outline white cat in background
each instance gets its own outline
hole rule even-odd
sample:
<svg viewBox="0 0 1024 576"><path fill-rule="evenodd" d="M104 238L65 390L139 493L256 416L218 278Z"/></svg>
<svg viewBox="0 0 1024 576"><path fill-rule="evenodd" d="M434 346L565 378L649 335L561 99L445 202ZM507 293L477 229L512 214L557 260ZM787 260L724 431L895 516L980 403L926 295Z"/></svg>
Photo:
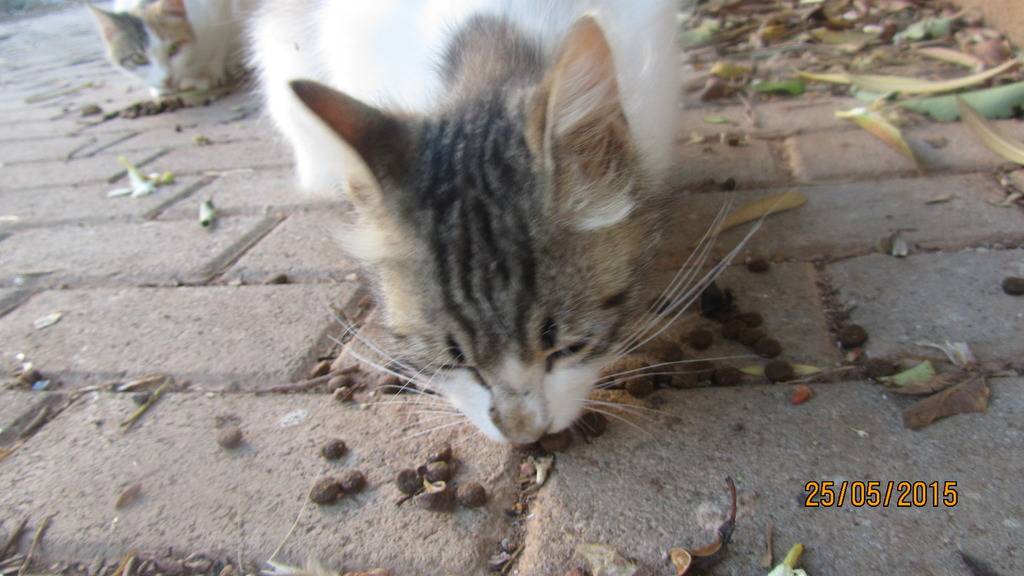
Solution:
<svg viewBox="0 0 1024 576"><path fill-rule="evenodd" d="M97 24L107 49L107 55L113 64L145 82L154 98L188 90L204 91L230 83L240 72L243 62L245 18L258 4L258 0L116 0L110 11L88 4Z"/></svg>

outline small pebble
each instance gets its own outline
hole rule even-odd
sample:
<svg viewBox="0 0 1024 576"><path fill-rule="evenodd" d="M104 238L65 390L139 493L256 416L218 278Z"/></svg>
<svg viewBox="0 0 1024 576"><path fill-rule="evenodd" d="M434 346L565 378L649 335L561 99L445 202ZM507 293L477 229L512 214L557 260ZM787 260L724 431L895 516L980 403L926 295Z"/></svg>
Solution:
<svg viewBox="0 0 1024 576"><path fill-rule="evenodd" d="M283 273L277 273L279 274L274 274L266 278L263 282L264 285L279 285L288 284L290 280L287 274Z"/></svg>
<svg viewBox="0 0 1024 576"><path fill-rule="evenodd" d="M441 481L447 482L452 478L451 469L448 463L444 461L437 461L430 463L424 467L423 476L427 481L433 483Z"/></svg>
<svg viewBox="0 0 1024 576"><path fill-rule="evenodd" d="M712 376L712 381L715 386L734 386L739 384L742 379L742 372L733 367L722 367L715 370Z"/></svg>
<svg viewBox="0 0 1024 576"><path fill-rule="evenodd" d="M436 447L428 456L428 463L439 462L450 462L453 455L453 451L451 445L447 443L445 443Z"/></svg>
<svg viewBox="0 0 1024 576"><path fill-rule="evenodd" d="M711 347L714 339L711 331L703 328L698 328L691 332L688 337L688 342L691 348L695 350L705 350Z"/></svg>
<svg viewBox="0 0 1024 576"><path fill-rule="evenodd" d="M330 439L321 448L320 452L323 457L328 460L337 460L344 456L348 451L346 443L340 439Z"/></svg>
<svg viewBox="0 0 1024 576"><path fill-rule="evenodd" d="M782 350L781 344L775 339L765 337L756 342L753 348L755 353L764 358L773 358L781 354Z"/></svg>
<svg viewBox="0 0 1024 576"><path fill-rule="evenodd" d="M795 405L799 405L810 399L813 395L813 390L805 384L799 384L794 387L790 399L790 404Z"/></svg>
<svg viewBox="0 0 1024 576"><path fill-rule="evenodd" d="M741 320L734 318L722 325L722 337L729 340L738 340L741 331L747 328L746 324Z"/></svg>
<svg viewBox="0 0 1024 576"><path fill-rule="evenodd" d="M541 438L539 442L542 448L549 452L561 452L569 448L572 442L572 437L569 430L563 430L553 434L548 434Z"/></svg>
<svg viewBox="0 0 1024 576"><path fill-rule="evenodd" d="M592 437L596 437L600 436L606 432L608 425L608 421L606 417L600 413L588 411L581 416L579 423L582 430L588 435Z"/></svg>
<svg viewBox="0 0 1024 576"><path fill-rule="evenodd" d="M37 369L30 369L20 373L17 378L22 385L29 386L33 385L37 381L43 380L43 376Z"/></svg>
<svg viewBox="0 0 1024 576"><path fill-rule="evenodd" d="M396 484L400 491L408 495L414 494L422 490L423 486L421 476L413 469L403 469L398 475L396 479Z"/></svg>
<svg viewBox="0 0 1024 576"><path fill-rule="evenodd" d="M330 372L331 368L331 361L325 360L318 363L312 370L309 377L311 378L315 378L326 375Z"/></svg>
<svg viewBox="0 0 1024 576"><path fill-rule="evenodd" d="M864 328L855 324L850 324L841 329L839 333L840 342L843 348L848 349L858 347L864 344L868 340L868 335Z"/></svg>
<svg viewBox="0 0 1024 576"><path fill-rule="evenodd" d="M795 375L793 368L788 362L781 360L772 360L766 364L764 371L766 377L773 382L783 382L793 379Z"/></svg>
<svg viewBox="0 0 1024 576"><path fill-rule="evenodd" d="M654 380L650 377L641 377L628 380L625 384L625 390L631 395L637 398L642 398L651 394L655 390Z"/></svg>
<svg viewBox="0 0 1024 576"><path fill-rule="evenodd" d="M762 329L758 328L751 328L745 327L739 332L738 341L744 345L749 347L754 345L759 341L767 336L766 332Z"/></svg>
<svg viewBox="0 0 1024 576"><path fill-rule="evenodd" d="M342 493L342 487L340 481L334 477L326 476L317 480L310 491L309 495L309 499L313 502L321 505L334 503Z"/></svg>
<svg viewBox="0 0 1024 576"><path fill-rule="evenodd" d="M1001 286L1004 292L1009 295L1017 296L1024 295L1024 278L1020 277L1006 277L1003 281Z"/></svg>
<svg viewBox="0 0 1024 576"><path fill-rule="evenodd" d="M460 486L457 491L457 499L459 504L466 508L476 508L481 506L487 501L487 493L483 486L475 482L471 482Z"/></svg>
<svg viewBox="0 0 1024 576"><path fill-rule="evenodd" d="M747 261L747 268L749 272L756 273L761 273L765 272L769 269L770 265L766 259L762 258L755 258Z"/></svg>
<svg viewBox="0 0 1024 576"><path fill-rule="evenodd" d="M737 314L736 319L740 320L749 328L759 328L763 323L763 318L760 313L752 312Z"/></svg>
<svg viewBox="0 0 1024 576"><path fill-rule="evenodd" d="M237 426L226 426L219 431L217 435L217 442L222 448L231 449L238 447L241 443L243 437L241 429Z"/></svg>
<svg viewBox="0 0 1024 576"><path fill-rule="evenodd" d="M895 363L890 361L879 359L870 359L865 366L865 375L871 378L880 378L894 375L899 372L899 366Z"/></svg>
<svg viewBox="0 0 1024 576"><path fill-rule="evenodd" d="M365 488L366 484L365 476L360 471L354 470L350 470L343 473L340 480L340 484L342 491L348 494L352 494L360 492Z"/></svg>

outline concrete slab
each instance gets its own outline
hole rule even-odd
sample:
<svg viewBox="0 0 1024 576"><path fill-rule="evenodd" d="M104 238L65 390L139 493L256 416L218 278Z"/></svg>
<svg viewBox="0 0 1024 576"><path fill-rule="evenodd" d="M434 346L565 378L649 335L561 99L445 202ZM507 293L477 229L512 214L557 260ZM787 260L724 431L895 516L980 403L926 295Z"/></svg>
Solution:
<svg viewBox="0 0 1024 576"><path fill-rule="evenodd" d="M292 153L283 143L256 141L254 142L240 142L216 145L175 149L159 162L159 170L169 170L177 174L193 174L213 171L222 172L233 170L248 170L256 168L278 168L292 165Z"/></svg>
<svg viewBox="0 0 1024 576"><path fill-rule="evenodd" d="M773 142L761 140L753 140L742 146L733 146L717 141L698 144L683 143L678 146L679 162L670 181L675 188L681 190L703 189L710 179L720 183L730 178L734 179L738 188L743 189L780 184L791 180L785 161Z"/></svg>
<svg viewBox="0 0 1024 576"><path fill-rule="evenodd" d="M362 410L335 403L326 395L269 396L170 394L153 407L133 430L124 433L117 423L137 407L126 395L93 395L72 406L8 459L0 470L0 505L16 518L58 512L46 534L44 552L47 560L80 560L101 556L113 560L133 548L143 555L162 555L169 547L187 554L197 552L232 561L240 555L249 564L262 564L282 542L301 508L306 510L276 560L300 566L312 557L335 569L355 570L383 567L395 574L486 574L486 560L511 531L503 509L511 504L513 486L508 449L452 428L412 441L409 430L429 429L430 423L418 422L414 409L391 405ZM419 509L415 504L394 505L401 495L392 482L399 470L424 462L431 448L445 439L452 442L461 465L455 480L485 483L493 497L485 508L441 514ZM351 469L363 471L369 484L364 492L332 506L316 507L305 498L315 477ZM233 418L243 430L244 444L236 451L226 452L215 443L217 418ZM318 453L321 443L335 437L345 440L351 452L339 463L326 462ZM143 483L139 501L121 510L112 508L119 491L135 482Z"/></svg>
<svg viewBox="0 0 1024 576"><path fill-rule="evenodd" d="M3 250L0 254L0 283L13 283L19 276L38 275L35 285L52 286L67 284L85 285L138 284L165 285L202 282L210 278L252 242L251 238L267 231L274 221L250 217L218 220L213 230L206 230L196 222L155 222L70 225L58 227L37 228L18 231L2 241Z"/></svg>
<svg viewBox="0 0 1024 576"><path fill-rule="evenodd" d="M239 279L247 283L259 282L275 274L286 273L292 281L324 280L345 281L349 275L358 271L358 264L346 255L337 239L345 231L344 222L336 215L326 211L321 212L292 214L260 242L239 259L237 263L225 273L225 278Z"/></svg>
<svg viewBox="0 0 1024 576"><path fill-rule="evenodd" d="M1024 249L992 251L971 250L955 253L924 254L901 259L888 256L875 255L838 262L827 268L831 283L838 291L841 305L852 309L851 321L862 325L870 335L865 349L874 356L929 355L942 353L915 345L917 341L941 342L967 342L981 361L1002 361L1019 363L1024 354L1024 309L1020 297L1009 296L1002 291L1001 282L1006 275L1024 276Z"/></svg>
<svg viewBox="0 0 1024 576"><path fill-rule="evenodd" d="M962 247L1003 243L1014 245L1024 240L1021 215L1017 210L997 207L986 202L989 194L1001 194L991 176L978 174L849 183L795 188L810 198L805 205L796 210L771 216L749 243L743 254L756 254L778 259L812 260L818 258L834 258L872 252L881 240L899 230L912 249L958 249ZM691 247L707 229L716 213L732 198L735 206L785 189L778 189L767 192L748 192L734 196L729 193L695 194L681 201L675 211L670 230L679 245L689 241ZM726 254L749 232L749 226L742 226L722 234L717 243L715 254ZM929 201L944 198L949 200L929 205Z"/></svg>
<svg viewBox="0 0 1024 576"><path fill-rule="evenodd" d="M68 162L56 161L7 165L0 166L0 193L12 190L61 186L73 186L81 183L108 182L116 178L123 179L124 169L113 156L82 158ZM125 155L128 159L145 173L149 171L163 171L166 169L152 164L155 154L153 150Z"/></svg>
<svg viewBox="0 0 1024 576"><path fill-rule="evenodd" d="M41 293L0 319L0 359L5 370L14 368L14 355L22 351L41 371L58 374L64 382L97 382L115 377L163 372L182 378L247 389L284 383L305 375L328 331L336 328L330 305L343 306L351 295L348 286L281 286L169 288L138 288L49 291ZM33 329L33 321L56 311L64 314L59 322L42 330Z"/></svg>
<svg viewBox="0 0 1024 576"><path fill-rule="evenodd" d="M226 215L255 214L263 214L270 210L293 210L305 208L320 210L329 204L328 200L304 193L298 189L294 174L290 168L263 170L244 170L225 174L218 177L199 193L173 205L161 212L160 219L169 219L194 218L198 211L199 205L207 198L212 199L220 212Z"/></svg>
<svg viewBox="0 0 1024 576"><path fill-rule="evenodd" d="M689 390L667 393L663 409L677 420L640 423L650 434L616 422L607 434L588 445L578 444L557 457L555 472L532 506L526 534L526 548L517 567L520 574L562 574L579 563L572 550L581 543L602 543L615 546L661 575L671 572L665 552L675 546L695 548L710 543L727 510L726 476L735 479L740 505L732 545L715 574L764 574L757 564L763 550L766 525L773 522L776 559L797 541L806 545L803 564L809 574L930 574L948 576L965 574L956 553L959 549L983 559L1002 574L1022 573L1024 562L1018 552L1024 514L1018 478L1023 469L1018 449L1024 435L1020 422L1024 414L1024 382L1018 380L995 383L989 413L954 416L920 431L903 430L899 411L909 400L889 397L878 387L854 382L815 386L815 398L800 406L788 405L789 386ZM804 508L807 481L956 481L960 501L955 507L889 508Z"/></svg>

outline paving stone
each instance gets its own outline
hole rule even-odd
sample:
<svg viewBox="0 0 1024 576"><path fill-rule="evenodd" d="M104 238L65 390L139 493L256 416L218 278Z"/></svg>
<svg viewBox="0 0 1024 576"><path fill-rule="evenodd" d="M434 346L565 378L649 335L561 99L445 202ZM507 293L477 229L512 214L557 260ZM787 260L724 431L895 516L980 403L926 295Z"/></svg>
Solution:
<svg viewBox="0 0 1024 576"><path fill-rule="evenodd" d="M196 144L195 139L200 136L207 139L213 144L220 144L246 141L271 140L277 136L267 122L254 120L249 122L237 122L226 124L212 124L189 122L178 124L172 127L153 128L142 130L135 136L110 147L103 153L115 153L164 147L202 148Z"/></svg>
<svg viewBox="0 0 1024 576"><path fill-rule="evenodd" d="M348 257L341 248L338 238L344 231L345 224L338 216L326 211L306 214L293 214L249 251L224 276L228 278L237 278L247 283L259 282L275 274L285 273L294 281L331 279L337 281L344 281L348 275L358 271L358 264Z"/></svg>
<svg viewBox="0 0 1024 576"><path fill-rule="evenodd" d="M776 132L780 135L802 132L851 129L855 128L850 122L835 117L835 110L844 110L863 105L863 102L852 98L814 97L809 96L796 99L779 98L766 101L756 101L753 107L758 123L757 131L768 136ZM746 132L749 124L746 118L746 112L742 106L717 106L713 105L685 109L681 116L682 140L687 140L692 133L707 135L716 135L723 132L735 131L739 133ZM710 116L721 116L729 120L731 124L710 124L705 119Z"/></svg>
<svg viewBox="0 0 1024 576"><path fill-rule="evenodd" d="M26 289L20 288L0 288L0 318L28 299L30 294Z"/></svg>
<svg viewBox="0 0 1024 576"><path fill-rule="evenodd" d="M210 171L247 170L262 168L278 168L292 165L292 155L282 142L272 142L256 141L254 142L241 142L199 147L179 148L172 151L158 163L162 170L170 170L177 174L192 174Z"/></svg>
<svg viewBox="0 0 1024 576"><path fill-rule="evenodd" d="M65 118L66 119L25 122L6 126L4 130L0 130L0 142L22 141L32 139L45 139L74 134L83 129L86 125L83 119L79 118L75 119Z"/></svg>
<svg viewBox="0 0 1024 576"><path fill-rule="evenodd" d="M317 348L336 327L330 306L344 306L352 294L349 286L292 285L284 286L165 288L135 288L47 291L37 295L0 319L0 358L4 369L13 368L13 356L21 351L42 370L58 374L65 382L96 382L115 377L164 372L182 378L251 389L258 386L280 384L306 374ZM64 314L59 322L42 330L34 330L32 321L57 311Z"/></svg>
<svg viewBox="0 0 1024 576"><path fill-rule="evenodd" d="M47 560L121 557L130 548L144 555L161 555L170 547L185 553L202 552L214 558L263 563L284 539L301 508L306 510L276 560L298 566L313 557L327 566L349 570L383 567L395 574L485 574L487 557L498 550L500 539L513 533L503 510L512 504L514 485L509 473L509 449L477 437L467 438L468 430L442 431L415 441L408 440L411 430L428 429L431 422L418 422L411 409L386 405L366 410L340 406L325 395L263 396L227 395L208 398L192 394L168 394L128 434L117 423L137 407L126 395L91 395L47 425L0 468L0 505L16 518L27 514L34 518L59 509L47 533L44 552ZM432 446L444 440L453 442L460 465L455 481L479 481L488 487L493 499L484 508L441 514L419 509L414 503L395 506L401 495L392 481L399 470L424 462ZM364 492L329 506L314 506L306 499L311 484L320 475L350 469L363 470L369 484ZM217 417L234 419L244 432L242 447L229 452L215 444ZM351 452L339 463L328 463L318 454L321 443L332 436L344 439ZM121 488L136 482L143 483L139 500L119 511L112 506Z"/></svg>
<svg viewBox="0 0 1024 576"><path fill-rule="evenodd" d="M68 161L69 156L80 157L86 156L93 149L101 147L105 144L125 137L119 134L109 134L98 136L62 136L50 138L22 141L10 141L0 142L0 161L5 165L52 160Z"/></svg>
<svg viewBox="0 0 1024 576"><path fill-rule="evenodd" d="M251 218L218 219L215 229L207 231L195 222L155 222L70 225L58 227L36 228L16 232L2 242L3 250L0 254L0 282L11 283L18 276L40 274L39 283L46 286L69 284L87 285L120 284L169 284L202 282L215 274L235 254L246 246L246 238L273 224L261 219Z"/></svg>
<svg viewBox="0 0 1024 576"><path fill-rule="evenodd" d="M18 418L39 401L39 399L46 394L24 390L4 390L0 392L0 435L5 430L11 427L14 422Z"/></svg>
<svg viewBox="0 0 1024 576"><path fill-rule="evenodd" d="M922 254L900 259L888 256L874 255L837 262L826 269L833 285L838 290L841 304L852 309L851 321L863 326L870 336L865 348L871 355L894 357L906 355L942 355L936 351L917 346L915 342L967 342L981 361L1006 361L1019 363L1024 354L1024 307L1020 298L1007 295L1000 289L1003 278L1009 275L1024 276L1024 249L995 251L971 250L955 253Z"/></svg>
<svg viewBox="0 0 1024 576"><path fill-rule="evenodd" d="M800 181L839 180L857 178L874 179L897 175L915 175L916 171L912 162L889 148L880 140L862 130L837 132L820 132L795 136L787 140L786 148L795 177ZM982 145L962 123L923 126L904 130L904 136L917 155L923 167L930 173L945 171L972 171L1001 165L1007 161ZM1011 120L995 122L1008 133L1018 138L1024 137L1024 123ZM937 148L928 143L937 139L947 143Z"/></svg>
<svg viewBox="0 0 1024 576"><path fill-rule="evenodd" d="M161 213L160 219L193 218L198 212L199 205L207 198L212 198L218 211L226 215L262 214L272 209L293 210L303 208L318 210L329 208L328 199L303 192L298 189L295 175L289 167L269 170L250 171L246 170L227 173L217 177L199 193L169 207Z"/></svg>
<svg viewBox="0 0 1024 576"><path fill-rule="evenodd" d="M776 560L798 541L807 547L802 563L809 574L930 574L948 576L964 574L957 550L982 558L1001 574L1024 573L1024 561L1018 553L1024 506L1019 498L1020 444L1024 437L1024 380L994 382L988 413L955 416L918 431L903 430L900 411L913 400L889 397L880 387L853 382L814 386L815 396L802 406L790 406L788 385L663 392L666 402L659 406L677 419L647 423L648 434L616 422L603 437L589 444L578 443L558 457L555 471L533 504L526 530L526 546L517 567L521 574L563 574L580 561L572 550L581 543L610 544L662 575L670 572L664 553L675 546L694 548L710 543L727 512L726 477L736 480L739 506L731 547L715 574L764 574L756 565L763 552L766 524L773 523ZM819 481L956 481L960 500L955 508L853 508L804 508L806 482Z"/></svg>
<svg viewBox="0 0 1024 576"><path fill-rule="evenodd" d="M695 144L685 142L679 146L679 162L671 181L674 188L683 190L704 188L709 180L721 183L730 178L734 180L738 188L749 188L786 182L791 179L787 171L785 162L774 147L774 143L762 140L752 140L741 146L733 146L717 141Z"/></svg>
<svg viewBox="0 0 1024 576"><path fill-rule="evenodd" d="M1023 238L1020 213L1013 209L992 206L985 199L1003 193L990 175L948 175L944 176L835 184L796 188L808 197L808 202L798 209L771 216L749 243L743 254L752 253L777 258L807 259L869 253L874 250L879 241L898 231L912 247L927 249L948 249L1005 242L1017 245ZM688 251L707 229L717 212L733 197L729 193L694 194L678 202L670 229L673 235L670 241ZM749 232L750 226L742 226L722 234L715 249L715 255L723 255L734 247ZM766 192L748 192L734 198L735 206L783 189ZM951 197L949 201L928 205L929 200Z"/></svg>
<svg viewBox="0 0 1024 576"><path fill-rule="evenodd" d="M135 218L143 217L183 196L187 196L202 185L203 181L196 177L182 176L170 185L160 187L154 194L140 198L108 198L108 192L117 187L123 187L122 183L112 185L105 182L43 189L25 189L0 191L0 200L3 204L0 214L0 230L49 224ZM197 209L190 214L189 218L195 218L198 213Z"/></svg>
<svg viewBox="0 0 1024 576"><path fill-rule="evenodd" d="M124 169L113 156L82 158L70 161L54 161L0 166L0 193L10 190L41 188L60 186L70 186L83 183L106 182L124 173ZM154 156L153 150L126 154L127 159L141 169L149 166Z"/></svg>

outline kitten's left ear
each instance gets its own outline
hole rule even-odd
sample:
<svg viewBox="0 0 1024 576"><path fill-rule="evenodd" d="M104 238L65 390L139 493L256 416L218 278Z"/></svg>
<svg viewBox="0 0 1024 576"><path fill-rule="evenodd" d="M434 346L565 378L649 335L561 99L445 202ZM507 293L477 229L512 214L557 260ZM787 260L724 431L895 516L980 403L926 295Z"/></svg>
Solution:
<svg viewBox="0 0 1024 576"><path fill-rule="evenodd" d="M121 33L121 28L117 20L113 15L102 9L97 7L88 2L86 5L100 29L103 37L108 43L116 36Z"/></svg>
<svg viewBox="0 0 1024 576"><path fill-rule="evenodd" d="M630 194L632 186L629 167L635 156L621 100L612 50L603 32L594 17L586 16L576 22L568 33L553 67L536 95L530 111L530 140L543 156L546 167L560 184L555 197L556 207L571 216L578 228L595 229L615 224L628 216L634 205Z"/></svg>
<svg viewBox="0 0 1024 576"><path fill-rule="evenodd" d="M159 7L162 15L175 16L183 18L187 18L187 15L184 0L160 0Z"/></svg>

